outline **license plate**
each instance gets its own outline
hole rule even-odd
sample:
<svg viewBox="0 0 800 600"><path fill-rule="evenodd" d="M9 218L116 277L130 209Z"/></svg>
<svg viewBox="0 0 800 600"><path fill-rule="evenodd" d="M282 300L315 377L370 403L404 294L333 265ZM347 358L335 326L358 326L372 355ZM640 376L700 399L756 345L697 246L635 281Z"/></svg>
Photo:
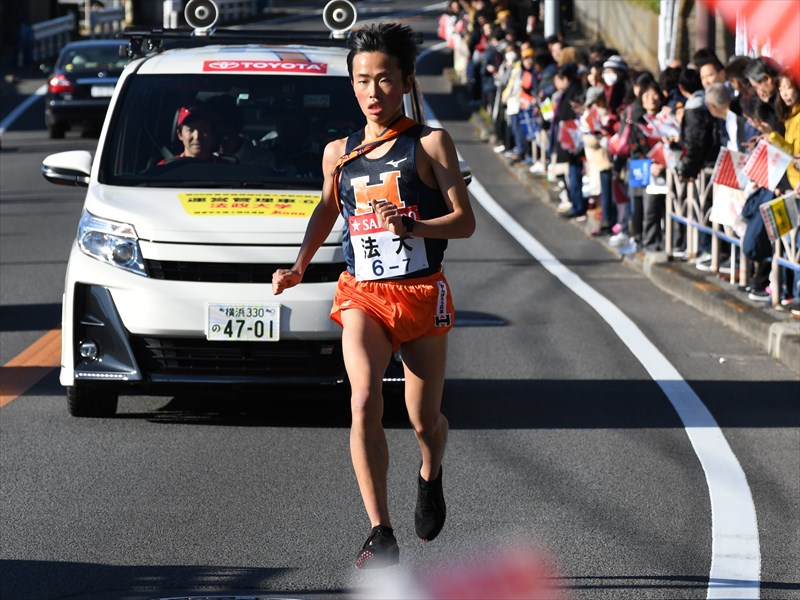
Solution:
<svg viewBox="0 0 800 600"><path fill-rule="evenodd" d="M90 90L91 96L97 98L106 98L112 96L115 88L114 86L92 86Z"/></svg>
<svg viewBox="0 0 800 600"><path fill-rule="evenodd" d="M280 326L280 304L207 304L207 321L206 338L211 341L278 341Z"/></svg>

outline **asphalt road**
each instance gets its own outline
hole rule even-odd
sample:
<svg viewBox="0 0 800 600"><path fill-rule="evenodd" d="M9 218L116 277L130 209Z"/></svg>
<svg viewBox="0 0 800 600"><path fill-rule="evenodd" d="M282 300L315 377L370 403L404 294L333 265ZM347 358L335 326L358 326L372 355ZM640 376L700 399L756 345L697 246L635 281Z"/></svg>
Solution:
<svg viewBox="0 0 800 600"><path fill-rule="evenodd" d="M472 129L440 75L448 54L432 53L420 62L420 81L428 101L488 194L555 257L547 264L537 260L496 221L498 213L475 200L479 228L471 239L450 242L446 265L460 322L451 335L444 409L452 425L444 474L449 523L435 543L421 544L412 527L418 450L401 406L390 405L386 420L391 459L389 495L404 566L389 573L356 574L352 561L369 528L349 461L347 398L342 394L283 388L244 398L220 392L167 398L122 397L117 419L71 419L54 368L32 390L0 409L0 598L11 600L122 600L226 596L277 598L403 597L440 567L463 578L488 576L500 551L533 544L550 557L568 599L800 598L800 414L797 377L749 342L664 293L525 191ZM37 103L3 136L0 157L0 360L5 364L58 323L66 258L81 209L82 191L47 184L38 173L43 156L63 150L92 148L96 141L70 132L65 140L48 141ZM741 484L711 495L710 481L730 482L720 464L700 462L697 437L718 430L704 420L681 420L664 381L653 377L646 349L623 342L625 332L609 325L612 311L593 296L579 296L547 269L555 261L565 266L629 317L708 409L746 478L745 491L755 508L761 565L760 592L710 578L715 507L742 495ZM432 41L436 13L410 21Z"/></svg>

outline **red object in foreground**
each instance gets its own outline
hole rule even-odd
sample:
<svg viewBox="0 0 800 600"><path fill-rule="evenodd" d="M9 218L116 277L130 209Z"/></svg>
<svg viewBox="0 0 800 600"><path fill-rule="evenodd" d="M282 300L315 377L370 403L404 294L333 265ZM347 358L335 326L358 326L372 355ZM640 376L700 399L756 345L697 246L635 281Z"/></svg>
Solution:
<svg viewBox="0 0 800 600"><path fill-rule="evenodd" d="M701 0L708 8L717 10L729 29L735 30L738 15L746 21L749 30L770 41L771 56L789 69L796 81L800 81L800 13L797 0Z"/></svg>

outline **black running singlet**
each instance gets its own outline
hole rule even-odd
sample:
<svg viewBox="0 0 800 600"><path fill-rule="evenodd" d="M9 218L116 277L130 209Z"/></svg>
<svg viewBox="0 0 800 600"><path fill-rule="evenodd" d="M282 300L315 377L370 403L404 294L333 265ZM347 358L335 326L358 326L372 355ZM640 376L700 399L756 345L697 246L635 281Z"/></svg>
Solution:
<svg viewBox="0 0 800 600"><path fill-rule="evenodd" d="M399 207L401 213L418 220L430 219L447 214L448 208L439 189L431 188L421 181L416 170L415 151L423 126L419 123L400 134L386 155L372 160L363 155L346 164L341 174L339 192L342 214L345 221L343 229L343 249L348 271L359 280L403 279L423 277L439 272L448 240L396 236L378 225L370 202L382 200L392 202ZM363 130L351 134L346 143L347 154L360 144L364 134Z"/></svg>

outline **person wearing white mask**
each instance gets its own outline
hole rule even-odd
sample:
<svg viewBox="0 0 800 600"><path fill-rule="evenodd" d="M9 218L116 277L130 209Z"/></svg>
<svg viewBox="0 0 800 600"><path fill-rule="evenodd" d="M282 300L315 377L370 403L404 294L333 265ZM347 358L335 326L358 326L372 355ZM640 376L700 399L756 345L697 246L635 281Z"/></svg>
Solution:
<svg viewBox="0 0 800 600"><path fill-rule="evenodd" d="M617 114L625 98L626 83L628 76L628 67L625 61L618 55L612 55L603 62L602 78L606 88L606 98L609 111L614 114Z"/></svg>

